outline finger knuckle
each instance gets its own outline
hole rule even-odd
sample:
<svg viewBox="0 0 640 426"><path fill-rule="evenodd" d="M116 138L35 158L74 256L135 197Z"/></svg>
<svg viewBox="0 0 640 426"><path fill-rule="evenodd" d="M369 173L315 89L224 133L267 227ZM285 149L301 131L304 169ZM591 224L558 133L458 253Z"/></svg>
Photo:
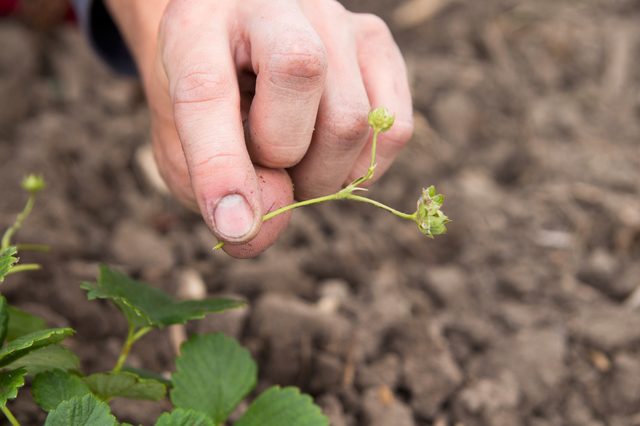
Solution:
<svg viewBox="0 0 640 426"><path fill-rule="evenodd" d="M226 102L239 101L237 93L233 89L233 85L229 78L227 78L221 74L197 68L183 72L175 81L175 85L173 89L173 101L174 105L192 105L205 104L213 102Z"/></svg>
<svg viewBox="0 0 640 426"><path fill-rule="evenodd" d="M205 153L201 153L193 156L189 167L192 178L208 178L214 175L224 175L226 170L238 167L238 164L244 164L244 160L237 153L231 152L217 151L219 152ZM211 172L215 170L215 174Z"/></svg>
<svg viewBox="0 0 640 426"><path fill-rule="evenodd" d="M271 82L276 85L296 90L314 90L322 86L326 75L327 65L327 55L324 46L318 40L306 40L301 37L300 39L283 48L279 48L279 52L274 53L269 60L268 67L268 71L271 77Z"/></svg>
<svg viewBox="0 0 640 426"><path fill-rule="evenodd" d="M248 145L251 151L251 155L255 157L263 166L274 168L286 168L291 167L298 163L308 150L311 138L311 132L303 131L299 131L290 127L283 127L283 123L279 123L256 120L250 126L250 136Z"/></svg>
<svg viewBox="0 0 640 426"><path fill-rule="evenodd" d="M337 14L342 14L347 12L347 10L345 6L337 0L332 0L328 1L322 1L321 4L322 6L326 7L333 12Z"/></svg>
<svg viewBox="0 0 640 426"><path fill-rule="evenodd" d="M361 105L344 105L335 109L328 121L330 130L332 134L337 140L351 145L355 143L362 142L369 135L369 126L367 118L369 107L363 104Z"/></svg>
<svg viewBox="0 0 640 426"><path fill-rule="evenodd" d="M388 26L384 20L378 16L373 14L359 14L358 17L360 21L361 26L367 37L379 37L383 38L392 39L393 37L391 32Z"/></svg>
<svg viewBox="0 0 640 426"><path fill-rule="evenodd" d="M267 144L258 148L257 150L260 161L264 166L277 169L293 167L295 165L302 159L306 151L303 147L285 145L273 143L274 144Z"/></svg>

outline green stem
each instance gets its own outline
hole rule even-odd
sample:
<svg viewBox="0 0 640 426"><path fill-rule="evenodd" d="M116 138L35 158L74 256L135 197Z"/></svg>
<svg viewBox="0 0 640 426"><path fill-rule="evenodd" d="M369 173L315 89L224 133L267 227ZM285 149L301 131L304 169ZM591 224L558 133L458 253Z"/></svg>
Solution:
<svg viewBox="0 0 640 426"><path fill-rule="evenodd" d="M7 229L2 238L0 246L0 249L5 249L10 246L11 240L13 236L21 227L23 223L32 211L35 201L35 195L30 194L26 204L22 212L18 214L18 215L14 223L11 227Z"/></svg>
<svg viewBox="0 0 640 426"><path fill-rule="evenodd" d="M145 335L153 329L150 327L143 327L134 334L132 343L134 343Z"/></svg>
<svg viewBox="0 0 640 426"><path fill-rule="evenodd" d="M375 129L374 131L372 139L371 160L370 165L366 173L361 177L356 179L342 191L352 192L356 188L363 183L372 179L374 175L374 173L376 166L376 154L378 138L380 131Z"/></svg>
<svg viewBox="0 0 640 426"><path fill-rule="evenodd" d="M353 188L347 191L348 187L337 193L325 196L294 203L273 211L263 216L263 222L269 220L278 215L290 210L309 205L321 203L327 201L345 199L367 203L383 209L401 218L413 221L415 220L416 214L414 213L410 214L399 211L384 204L369 198L352 194ZM214 250L218 250L224 246L224 242L220 241L214 248Z"/></svg>
<svg viewBox="0 0 640 426"><path fill-rule="evenodd" d="M413 221L417 215L415 213L411 214L405 213L392 208L384 204L372 199L365 197L353 194L349 194L344 198L351 200L367 203L383 209L390 212L395 215L401 218Z"/></svg>
<svg viewBox="0 0 640 426"><path fill-rule="evenodd" d="M52 249L49 245L42 244L20 243L22 244L16 244L16 247L18 251L22 251L43 252L48 252Z"/></svg>
<svg viewBox="0 0 640 426"><path fill-rule="evenodd" d="M324 196L310 199L294 203L280 208L270 212L264 215L262 219L263 222L271 219L274 217L291 210L301 207L309 205L316 204L340 198L339 193L337 193Z"/></svg>
<svg viewBox="0 0 640 426"><path fill-rule="evenodd" d="M134 326L130 324L128 332L127 338L124 344L115 366L112 370L112 373L116 373L120 372L127 358L134 343L150 331L151 331L151 327L144 327L136 331Z"/></svg>
<svg viewBox="0 0 640 426"><path fill-rule="evenodd" d="M3 413L9 421L12 426L20 426L19 422L14 416L6 405L2 405L0 408L1 409Z"/></svg>
<svg viewBox="0 0 640 426"><path fill-rule="evenodd" d="M372 141L371 159L370 166L369 168L366 176L369 176L369 180L373 176L373 172L376 166L376 153L378 137L380 132L379 130L374 130Z"/></svg>
<svg viewBox="0 0 640 426"><path fill-rule="evenodd" d="M13 274L21 272L30 271L40 270L41 269L41 265L37 264L20 264L12 267L10 271L6 274L7 276Z"/></svg>
<svg viewBox="0 0 640 426"><path fill-rule="evenodd" d="M287 205L266 214L261 218L263 222L267 221L281 214L294 209L301 207L333 200L343 198L345 197L342 193L344 190L337 193L298 202ZM213 250L219 250L225 245L225 241L221 241L213 247Z"/></svg>

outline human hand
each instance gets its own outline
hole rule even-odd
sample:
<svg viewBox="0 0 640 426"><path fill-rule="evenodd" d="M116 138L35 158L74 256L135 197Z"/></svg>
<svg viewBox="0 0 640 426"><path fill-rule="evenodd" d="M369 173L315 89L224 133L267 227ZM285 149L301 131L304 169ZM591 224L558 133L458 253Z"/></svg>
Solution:
<svg viewBox="0 0 640 426"><path fill-rule="evenodd" d="M234 257L250 257L266 249L287 225L289 216L283 215L262 224L262 214L292 202L294 183L296 199L304 199L333 192L366 172L370 159L370 134L366 116L371 106L385 105L397 115L392 131L381 136L378 149L377 178L387 169L412 132L412 108L405 67L401 54L385 24L373 15L349 13L335 0L160 0L108 0L108 4L131 48L142 76L152 115L152 133L155 156L160 170L172 192L184 203L199 211L217 237L230 243L223 248Z"/></svg>

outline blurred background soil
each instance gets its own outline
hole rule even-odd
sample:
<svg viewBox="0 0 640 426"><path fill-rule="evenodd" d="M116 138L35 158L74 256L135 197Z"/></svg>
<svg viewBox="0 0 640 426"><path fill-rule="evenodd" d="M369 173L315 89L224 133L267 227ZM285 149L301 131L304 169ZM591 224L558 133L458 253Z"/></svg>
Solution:
<svg viewBox="0 0 640 426"><path fill-rule="evenodd" d="M53 253L24 257L44 264L43 271L11 278L2 287L11 302L47 318L53 326L70 325L79 331L69 345L80 354L85 372L112 367L127 325L109 305L86 301L78 283L94 278L100 262L114 265L179 295L224 294L248 298L248 309L210 318L188 327L190 332L224 331L243 340L260 362L260 386L296 384L316 397L336 426L454 426L550 425L640 426L640 52L640 0L408 0L350 0L349 8L381 14L389 23L406 56L415 98L416 133L414 140L371 195L404 210L413 210L421 188L434 183L447 196L446 211L453 220L448 235L431 241L423 237L413 225L361 204L338 203L297 211L287 232L275 246L255 260L239 261L210 251L215 241L203 223L158 188L148 149L148 116L141 89L135 81L117 77L95 58L78 30L69 26L37 33L11 20L0 21L0 223L6 227L25 201L18 182L28 172L44 173L49 185L19 240L53 245ZM135 348L130 364L169 373L179 330L152 333ZM157 405L113 403L120 419L151 425L162 407ZM25 392L13 408L24 424L38 424L43 420Z"/></svg>

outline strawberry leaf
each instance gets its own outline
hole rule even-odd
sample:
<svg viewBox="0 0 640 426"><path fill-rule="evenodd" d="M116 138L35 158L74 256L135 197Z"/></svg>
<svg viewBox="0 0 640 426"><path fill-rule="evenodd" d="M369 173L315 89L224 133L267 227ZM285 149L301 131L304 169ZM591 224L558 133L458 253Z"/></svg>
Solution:
<svg viewBox="0 0 640 426"><path fill-rule="evenodd" d="M171 400L176 407L198 411L207 414L216 425L223 423L241 400L254 388L257 378L257 367L249 352L233 339L220 334L196 335L182 345L180 355L176 360L176 371L172 376L173 389L170 394Z"/></svg>
<svg viewBox="0 0 640 426"><path fill-rule="evenodd" d="M101 266L98 281L94 283L85 282L80 286L88 291L87 299L107 299L113 301L123 312L131 324L137 327L163 327L174 324L183 324L191 320L204 318L205 314L225 311L243 306L245 302L222 298L214 298L190 301L180 301L176 300L166 293L145 283L133 279L106 266Z"/></svg>
<svg viewBox="0 0 640 426"><path fill-rule="evenodd" d="M2 283L7 275L18 261L18 258L16 257L17 251L17 247L11 246L4 249L0 250L0 283Z"/></svg>
<svg viewBox="0 0 640 426"><path fill-rule="evenodd" d="M155 426L216 426L213 422L206 414L191 410L186 410L178 408L170 413L163 413L158 419Z"/></svg>
<svg viewBox="0 0 640 426"><path fill-rule="evenodd" d="M13 370L8 370L0 372L0 406L4 406L8 400L16 398L18 389L24 385L25 381L26 370L22 369L17 369Z"/></svg>
<svg viewBox="0 0 640 426"><path fill-rule="evenodd" d="M115 426L119 424L111 413L109 406L104 402L99 400L94 396L89 394L81 397L77 396L61 403L54 409L49 414L46 419L45 426Z"/></svg>
<svg viewBox="0 0 640 426"><path fill-rule="evenodd" d="M0 295L0 346L4 341L8 332L9 316L8 303L5 297Z"/></svg>
<svg viewBox="0 0 640 426"><path fill-rule="evenodd" d="M297 388L291 387L281 388L277 386L270 388L264 392L252 403L244 414L233 426L278 426L285 425L308 426L329 426L329 421L322 413L320 408L314 404L311 397L301 393Z"/></svg>
<svg viewBox="0 0 640 426"><path fill-rule="evenodd" d="M0 367L4 367L29 353L37 350L43 347L60 342L66 337L71 335L75 332L69 328L56 328L54 329L47 329L34 332L17 338L0 349Z"/></svg>
<svg viewBox="0 0 640 426"><path fill-rule="evenodd" d="M81 397L92 392L80 377L71 374L60 370L53 370L38 374L34 379L32 384L31 391L35 401L44 411L51 411L61 403L76 397Z"/></svg>
<svg viewBox="0 0 640 426"><path fill-rule="evenodd" d="M85 377L84 381L95 395L104 400L108 400L115 397L122 397L132 399L157 401L163 399L166 393L166 386L161 382L151 379L145 379L131 373L125 372L117 373L98 373Z"/></svg>
<svg viewBox="0 0 640 426"><path fill-rule="evenodd" d="M10 341L14 340L19 337L28 334L47 328L45 321L41 318L11 306L8 306L9 321L6 339Z"/></svg>
<svg viewBox="0 0 640 426"><path fill-rule="evenodd" d="M24 367L29 375L35 375L45 371L57 369L62 370L78 370L80 365L78 357L69 349L60 345L55 344L38 349L19 358L6 367L11 368Z"/></svg>
<svg viewBox="0 0 640 426"><path fill-rule="evenodd" d="M167 387L172 387L171 381L160 374L149 370L127 366L124 366L121 371L130 373L144 379L152 379L162 383Z"/></svg>

